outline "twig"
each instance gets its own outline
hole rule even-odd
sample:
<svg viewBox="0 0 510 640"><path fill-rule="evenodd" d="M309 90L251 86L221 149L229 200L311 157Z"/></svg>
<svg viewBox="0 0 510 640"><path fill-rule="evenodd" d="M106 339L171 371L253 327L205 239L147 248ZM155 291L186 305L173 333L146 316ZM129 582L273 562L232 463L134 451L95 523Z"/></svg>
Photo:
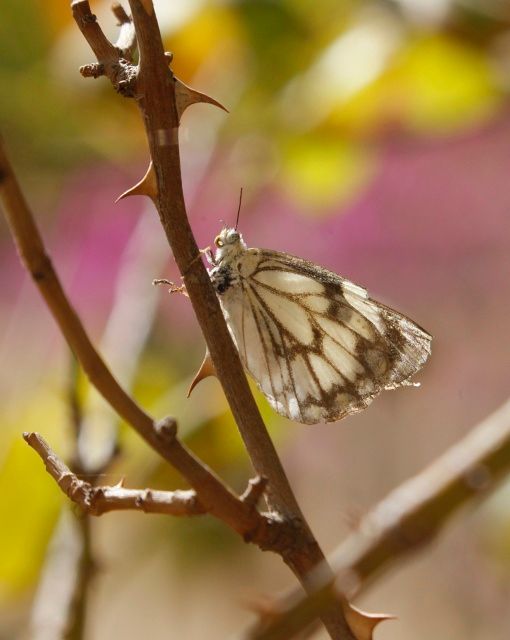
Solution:
<svg viewBox="0 0 510 640"><path fill-rule="evenodd" d="M133 23L131 18L119 3L114 3L111 8L119 23L119 34L115 46L120 52L123 57L131 62L133 61L133 55L137 45L135 32Z"/></svg>
<svg viewBox="0 0 510 640"><path fill-rule="evenodd" d="M147 489L143 490L126 489L120 485L114 486L96 486L81 479L67 467L63 461L53 452L45 440L38 433L23 433L24 440L38 453L44 463L49 474L54 478L61 490L87 514L98 516L111 511L128 510L137 510L149 513L158 513L175 516L191 516L204 514L205 510L198 500L194 490L160 491Z"/></svg>
<svg viewBox="0 0 510 640"><path fill-rule="evenodd" d="M253 630L244 637L256 640L278 640L291 637L289 629L301 630L335 600L339 593L346 593L350 598L359 593L379 574L407 554L420 549L434 540L454 513L467 502L487 496L510 471L510 399L470 432L465 438L455 445L423 471L394 490L363 519L358 530L340 544L331 559L336 578L331 580L318 572L316 593L305 599L295 589L274 607L280 614L262 631Z"/></svg>
<svg viewBox="0 0 510 640"><path fill-rule="evenodd" d="M83 543L81 525L68 509L64 509L57 523L46 553L46 560L38 582L29 622L28 637L32 640L76 640L82 637L79 633L83 626L79 618L84 616L84 607L79 603L81 590L84 586L83 573L86 561L90 570Z"/></svg>
<svg viewBox="0 0 510 640"><path fill-rule="evenodd" d="M257 544L270 545L269 539L274 540L275 530L280 527L275 520L262 515L242 502L209 468L195 457L176 437L176 421L170 417L157 422L141 409L131 397L120 386L94 348L79 319L67 298L43 244L42 239L3 148L0 143L0 201L18 248L22 260L40 291L66 339L92 383L105 399L125 421L132 425L145 441L182 474L196 491L200 502L206 511L222 520L241 535Z"/></svg>
<svg viewBox="0 0 510 640"><path fill-rule="evenodd" d="M91 522L89 514L84 511L75 514L75 532L70 526L68 535L76 537L77 549L74 560L74 580L68 579L69 594L62 594L62 611L66 612L63 640L84 640L86 633L87 614L89 603L89 595L92 582L95 572L95 563L93 555L92 543ZM71 363L72 371L69 377L68 394L68 401L70 412L70 421L74 432L72 462L74 472L85 474L92 472L97 474L106 471L115 458L118 451L118 444L115 436L115 445L109 448L108 454L104 457L100 468L89 465L86 459L82 454L83 450L80 443L84 425L82 407L78 392L79 370L79 364L71 353ZM50 562L45 565L45 575L55 573L55 568ZM62 538L65 534L66 528L59 527L57 535ZM65 507L60 514L61 520L69 516ZM70 566L73 558L67 559ZM43 591L42 597L48 597ZM64 606L67 599L68 607Z"/></svg>
<svg viewBox="0 0 510 640"><path fill-rule="evenodd" d="M96 565L93 554L91 519L89 513L76 514L76 519L78 527L79 546L80 546L76 567L75 578L71 585L72 598L68 610L68 616L63 640L85 640L87 629L87 615L89 607L89 594L91 590L91 584L96 572Z"/></svg>

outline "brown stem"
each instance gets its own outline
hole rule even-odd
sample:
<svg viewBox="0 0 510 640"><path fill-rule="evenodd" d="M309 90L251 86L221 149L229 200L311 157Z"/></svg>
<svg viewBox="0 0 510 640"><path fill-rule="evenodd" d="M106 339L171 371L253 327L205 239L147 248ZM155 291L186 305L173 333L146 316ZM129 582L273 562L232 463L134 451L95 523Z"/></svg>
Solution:
<svg viewBox="0 0 510 640"><path fill-rule="evenodd" d="M201 260L196 259L200 254L187 218L182 188L178 139L178 123L173 76L168 69L155 15L149 15L140 1L134 0L130 3L138 40L140 57L140 66L137 82L138 101L146 128L153 165L157 179L157 194L156 203L159 215L177 264L183 276L190 299L205 337L216 371L257 472L268 479L268 493L272 506L284 516L293 517L300 513L299 508L249 388L237 351L232 341L208 274Z"/></svg>
<svg viewBox="0 0 510 640"><path fill-rule="evenodd" d="M137 101L144 121L157 184L157 195L155 201L161 221L207 344L215 369L256 472L269 481L267 493L269 506L285 518L293 521L296 528L296 543L284 557L305 588L309 587L306 576L314 566L326 560L302 514L250 390L236 349L229 333L208 274L201 260L197 259L200 253L187 218L182 186L178 140L179 115L176 104L174 77L168 67L155 13L146 9L148 3L137 0L129 0L138 43L140 60L136 84ZM353 638L340 608L336 606L323 620L333 638Z"/></svg>
<svg viewBox="0 0 510 640"><path fill-rule="evenodd" d="M69 603L64 630L63 640L84 640L86 634L87 614L91 584L95 571L95 564L93 556L92 543L91 520L90 516L84 509L73 514L76 521L76 536L78 549L74 575L75 579L70 584L70 593L66 598ZM86 459L82 455L80 441L83 429L83 419L82 406L78 392L79 364L71 354L71 373L69 377L68 402L70 413L70 420L73 431L74 450L72 456L73 467L76 472L84 474L92 470L88 468ZM115 435L115 445L110 447L108 455L104 460L102 468L93 470L98 473L105 471L116 455L118 443ZM50 562L47 571L58 572L58 565L52 568ZM28 434L23 434L29 445L33 439ZM50 464L48 460L45 465L49 468Z"/></svg>
<svg viewBox="0 0 510 640"><path fill-rule="evenodd" d="M95 570L95 565L92 550L91 521L88 513L83 513L76 516L79 529L79 542L81 545L80 555L77 563L72 602L70 604L68 621L70 625L66 628L63 640L84 640L86 633L87 613L88 609L91 580L94 576Z"/></svg>

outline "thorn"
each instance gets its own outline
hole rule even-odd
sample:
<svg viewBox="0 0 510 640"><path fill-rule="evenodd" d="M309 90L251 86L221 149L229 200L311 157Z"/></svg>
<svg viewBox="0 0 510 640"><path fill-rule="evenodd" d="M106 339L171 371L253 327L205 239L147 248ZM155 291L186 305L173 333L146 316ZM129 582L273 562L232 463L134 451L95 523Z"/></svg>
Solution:
<svg viewBox="0 0 510 640"><path fill-rule="evenodd" d="M139 182L119 196L115 201L116 203L127 197L137 195L144 195L149 197L153 200L155 200L157 196L157 190L156 177L152 161L151 161L145 175Z"/></svg>
<svg viewBox="0 0 510 640"><path fill-rule="evenodd" d="M205 355L201 365L198 371L192 381L189 388L187 393L187 397L189 398L193 390L200 381L210 376L216 375L216 371L208 350L207 348Z"/></svg>
<svg viewBox="0 0 510 640"><path fill-rule="evenodd" d="M186 108L193 104L201 103L208 103L216 106L228 113L228 110L220 103L211 97L195 90L189 87L177 78L175 78L175 92L176 104L179 121L180 121L182 115Z"/></svg>
<svg viewBox="0 0 510 640"><path fill-rule="evenodd" d="M124 476L120 478L119 482L115 484L115 485L111 488L116 489L124 488L125 478Z"/></svg>
<svg viewBox="0 0 510 640"><path fill-rule="evenodd" d="M388 614L369 614L360 610L347 602L344 608L346 620L356 640L373 640L373 632L376 626L383 621L396 618L396 616Z"/></svg>

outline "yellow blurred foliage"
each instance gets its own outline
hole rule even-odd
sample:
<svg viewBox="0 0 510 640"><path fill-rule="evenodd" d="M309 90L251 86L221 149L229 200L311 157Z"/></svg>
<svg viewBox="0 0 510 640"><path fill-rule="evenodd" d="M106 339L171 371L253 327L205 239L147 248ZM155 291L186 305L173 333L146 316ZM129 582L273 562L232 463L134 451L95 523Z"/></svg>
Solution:
<svg viewBox="0 0 510 640"><path fill-rule="evenodd" d="M14 597L19 591L32 585L37 578L46 551L46 547L61 505L65 499L45 470L37 456L24 442L20 437L12 442L0 469L0 482L1 510L4 515L0 532L0 547L3 551L0 555L0 598Z"/></svg>
<svg viewBox="0 0 510 640"><path fill-rule="evenodd" d="M282 174L283 185L290 198L298 203L300 208L315 215L319 215L332 205L343 204L357 192L366 182L373 167L373 155L369 148L332 135L307 135L289 140L283 153Z"/></svg>
<svg viewBox="0 0 510 640"><path fill-rule="evenodd" d="M243 39L241 26L234 12L226 7L209 5L193 15L191 19L176 32L164 38L166 47L176 54L172 67L178 77L185 82L191 82L194 76L203 66L219 55L225 60L230 57L239 55L242 49L242 43ZM215 60L216 65L219 60Z"/></svg>
<svg viewBox="0 0 510 640"><path fill-rule="evenodd" d="M465 44L439 34L434 34L409 39L406 45L398 52L389 66L375 81L364 87L345 102L339 104L330 117L332 123L352 133L367 135L385 129L389 126L397 126L422 134L433 134L446 133L465 128L492 114L495 108L501 104L502 98L495 86L494 72L488 59L483 53Z"/></svg>

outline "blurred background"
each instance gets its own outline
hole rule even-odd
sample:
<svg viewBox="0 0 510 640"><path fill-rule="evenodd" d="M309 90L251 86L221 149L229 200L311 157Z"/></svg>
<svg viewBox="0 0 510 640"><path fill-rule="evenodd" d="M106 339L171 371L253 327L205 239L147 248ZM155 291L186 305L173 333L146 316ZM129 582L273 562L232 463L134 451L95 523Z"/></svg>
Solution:
<svg viewBox="0 0 510 640"><path fill-rule="evenodd" d="M422 387L383 394L367 411L336 424L307 427L279 418L258 394L257 399L305 513L326 552L332 551L371 506L399 483L420 470L508 398L510 363L508 320L510 313L510 3L503 0L237 0L155 1L167 50L173 51L176 76L227 105L230 115L205 104L187 110L180 130L185 196L199 246L209 246L222 224L234 222L240 187L245 188L240 228L249 245L277 249L313 260L368 288L372 295L412 317L434 335L433 356L419 377ZM294 581L280 559L248 546L210 517L183 520L135 513L113 513L83 524L21 437L22 430L38 430L67 461L76 455L75 426L80 423L80 456L99 467L119 442L120 453L99 478L99 483L172 489L186 485L127 427L121 424L76 371L66 345L34 287L21 268L3 218L0 223L0 389L2 404L0 451L0 639L58 639L85 531L94 565L86 611L86 640L152 638L225 639L255 619L249 607L264 595L274 595ZM0 130L67 292L116 375L151 414L177 416L184 440L240 492L252 471L216 379L203 381L188 401L185 391L203 356L204 345L187 299L150 286L153 277L179 278L153 207L142 198L113 201L144 174L149 158L139 115L133 102L115 95L106 79L84 80L76 70L94 59L61 0L3 0L0 10ZM377 628L377 640L508 639L510 630L510 482L477 508L463 511L436 544L380 580L357 603L370 610L391 612L399 618ZM116 26L107 1L92 4L107 34L115 40Z"/></svg>

